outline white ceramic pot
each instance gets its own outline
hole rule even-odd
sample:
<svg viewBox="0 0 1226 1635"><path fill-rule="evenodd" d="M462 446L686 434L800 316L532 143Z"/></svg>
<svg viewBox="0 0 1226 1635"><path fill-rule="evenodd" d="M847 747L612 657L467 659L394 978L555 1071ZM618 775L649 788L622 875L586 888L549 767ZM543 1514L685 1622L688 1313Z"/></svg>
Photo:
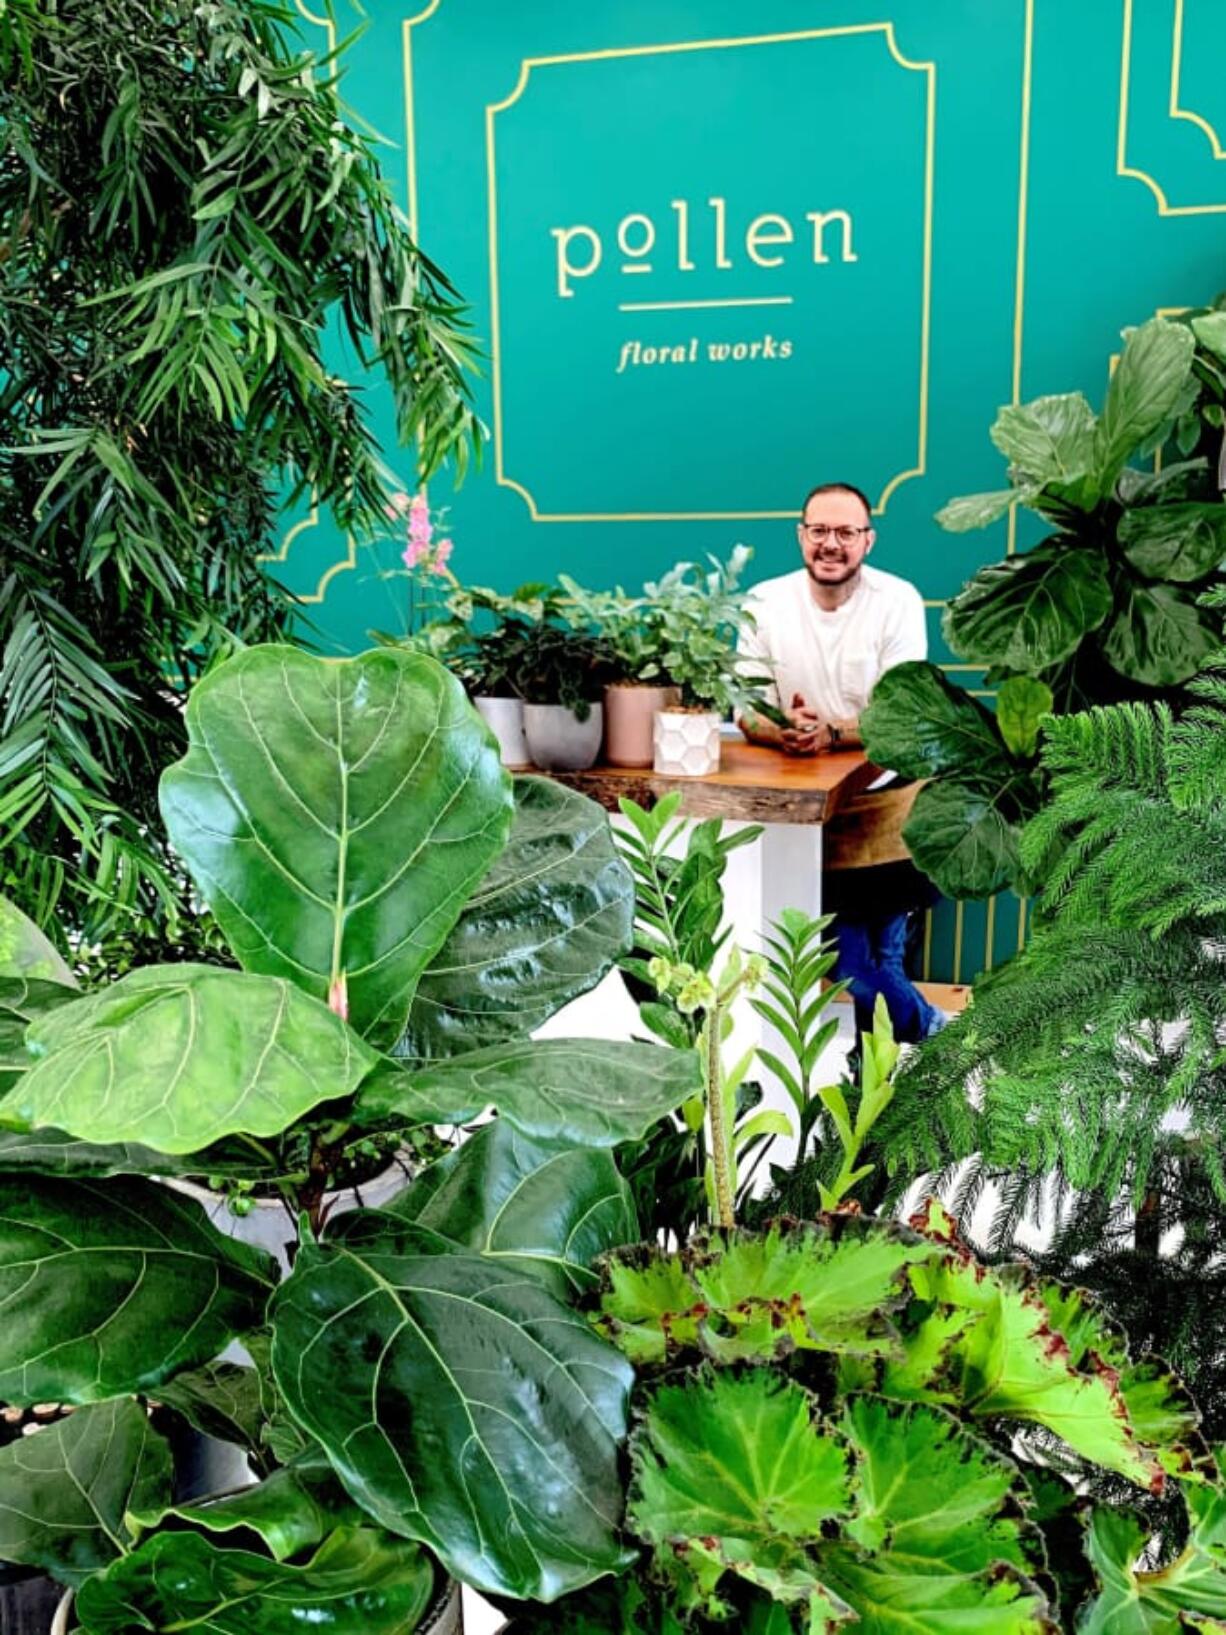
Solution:
<svg viewBox="0 0 1226 1635"><path fill-rule="evenodd" d="M73 1591L68 1591L64 1595L57 1608L49 1629L49 1635L66 1635L70 1628L69 1621L73 1600Z"/></svg>
<svg viewBox="0 0 1226 1635"><path fill-rule="evenodd" d="M617 683L606 688L604 698L605 720L605 758L610 765L629 767L651 767L654 757L654 717L658 711L674 707L678 700L677 688L637 683Z"/></svg>
<svg viewBox="0 0 1226 1635"><path fill-rule="evenodd" d="M675 709L658 711L654 719L654 770L658 773L685 776L704 776L718 771L720 764L721 742L721 719L719 713Z"/></svg>
<svg viewBox="0 0 1226 1635"><path fill-rule="evenodd" d="M502 764L510 770L524 770L532 764L524 732L524 706L522 700L512 697L481 696L473 699L474 706L490 728L498 742Z"/></svg>
<svg viewBox="0 0 1226 1635"><path fill-rule="evenodd" d="M550 771L575 771L590 768L598 758L603 735L603 710L599 704L592 704L586 720L580 721L567 706L524 704L524 722L526 739L533 764L540 769Z"/></svg>

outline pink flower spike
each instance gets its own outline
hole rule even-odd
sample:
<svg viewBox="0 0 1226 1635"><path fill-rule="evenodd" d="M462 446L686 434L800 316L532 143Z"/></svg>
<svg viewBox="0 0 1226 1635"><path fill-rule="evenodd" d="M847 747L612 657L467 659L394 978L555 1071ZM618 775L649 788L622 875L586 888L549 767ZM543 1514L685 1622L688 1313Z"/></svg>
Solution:
<svg viewBox="0 0 1226 1635"><path fill-rule="evenodd" d="M449 538L439 542L435 550L432 566L434 571L441 574L446 573L448 563L453 551L453 543Z"/></svg>
<svg viewBox="0 0 1226 1635"><path fill-rule="evenodd" d="M402 555L402 559L409 570L416 569L428 553L427 544L411 539Z"/></svg>
<svg viewBox="0 0 1226 1635"><path fill-rule="evenodd" d="M406 515L410 512L412 503L409 495L405 492L398 492L392 496L390 501L384 508L388 517L393 520Z"/></svg>
<svg viewBox="0 0 1226 1635"><path fill-rule="evenodd" d="M426 496L423 492L419 492L412 497L410 509L416 512L421 512L428 511L428 501Z"/></svg>

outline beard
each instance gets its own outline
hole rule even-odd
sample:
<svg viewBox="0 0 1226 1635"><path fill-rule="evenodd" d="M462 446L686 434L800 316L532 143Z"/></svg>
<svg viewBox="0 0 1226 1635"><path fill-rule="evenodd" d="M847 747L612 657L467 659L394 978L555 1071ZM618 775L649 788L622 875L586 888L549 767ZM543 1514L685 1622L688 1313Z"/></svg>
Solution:
<svg viewBox="0 0 1226 1635"><path fill-rule="evenodd" d="M858 575L862 564L858 562L853 565L849 565L846 558L832 559L817 558L804 564L811 579L815 584L826 587L833 587L847 584ZM843 571L838 573L833 570L841 567ZM825 570L819 573L818 569Z"/></svg>

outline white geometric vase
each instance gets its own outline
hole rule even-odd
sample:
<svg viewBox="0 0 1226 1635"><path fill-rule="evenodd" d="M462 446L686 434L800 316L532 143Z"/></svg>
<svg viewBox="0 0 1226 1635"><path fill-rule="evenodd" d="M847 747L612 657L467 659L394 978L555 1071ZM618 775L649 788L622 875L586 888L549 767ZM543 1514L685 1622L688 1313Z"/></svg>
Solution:
<svg viewBox="0 0 1226 1635"><path fill-rule="evenodd" d="M721 716L717 712L674 710L660 710L654 717L654 770L658 773L699 777L718 771L720 764L721 734L720 729Z"/></svg>

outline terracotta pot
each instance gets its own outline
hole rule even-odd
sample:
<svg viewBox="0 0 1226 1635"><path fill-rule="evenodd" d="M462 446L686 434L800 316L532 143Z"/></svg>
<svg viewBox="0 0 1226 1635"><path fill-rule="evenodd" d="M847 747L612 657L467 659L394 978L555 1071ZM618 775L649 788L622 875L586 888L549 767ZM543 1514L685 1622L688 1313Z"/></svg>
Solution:
<svg viewBox="0 0 1226 1635"><path fill-rule="evenodd" d="M719 770L721 750L721 716L716 712L681 710L661 710L655 715L654 738L654 770L658 773L685 776L706 776Z"/></svg>
<svg viewBox="0 0 1226 1635"><path fill-rule="evenodd" d="M524 733L524 708L522 700L512 697L478 696L471 701L498 741L502 764L510 770L524 770L531 766L531 759Z"/></svg>
<svg viewBox="0 0 1226 1635"><path fill-rule="evenodd" d="M542 770L571 771L584 770L592 766L598 758L603 735L603 711L600 704L592 704L587 720L581 722L567 706L524 704L525 735L533 764Z"/></svg>
<svg viewBox="0 0 1226 1635"><path fill-rule="evenodd" d="M679 697L677 688L651 684L619 683L605 689L605 758L612 765L630 767L650 767L654 758L654 717L657 712L675 705Z"/></svg>

